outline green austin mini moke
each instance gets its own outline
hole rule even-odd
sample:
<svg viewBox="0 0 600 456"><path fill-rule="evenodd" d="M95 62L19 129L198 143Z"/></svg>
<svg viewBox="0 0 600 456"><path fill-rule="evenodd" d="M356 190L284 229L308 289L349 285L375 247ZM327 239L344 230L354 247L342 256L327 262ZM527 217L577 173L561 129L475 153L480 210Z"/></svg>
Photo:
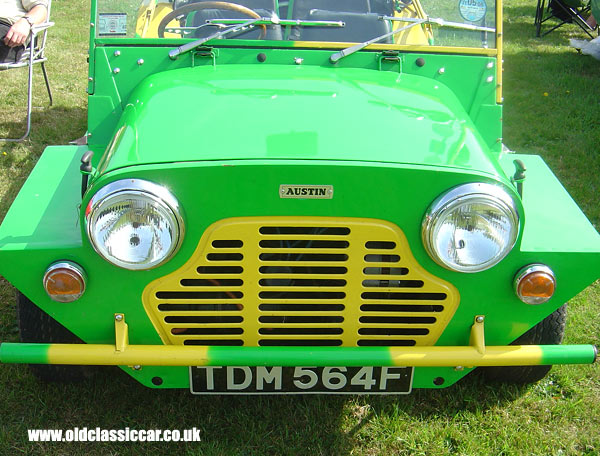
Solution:
<svg viewBox="0 0 600 456"><path fill-rule="evenodd" d="M442 388L453 384L476 367L484 367L486 378L529 383L543 378L553 364L593 363L597 354L594 345L562 345L566 302L600 276L600 237L539 156L513 154L502 147L502 13L500 0L249 0L223 1L93 0L91 12L88 144L47 147L0 227L0 273L17 288L21 343L1 343L0 362L34 364L34 373L48 380L76 377L84 365L118 365L146 387L191 389L193 393L215 394L302 393L408 393L414 388Z"/></svg>

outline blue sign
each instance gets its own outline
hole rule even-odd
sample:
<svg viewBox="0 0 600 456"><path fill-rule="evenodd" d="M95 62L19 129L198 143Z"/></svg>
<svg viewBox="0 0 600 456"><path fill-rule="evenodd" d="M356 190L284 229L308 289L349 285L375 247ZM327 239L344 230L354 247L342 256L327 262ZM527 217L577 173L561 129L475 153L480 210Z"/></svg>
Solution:
<svg viewBox="0 0 600 456"><path fill-rule="evenodd" d="M459 13L463 19L469 22L479 22L485 17L487 10L487 3L483 0L459 0Z"/></svg>

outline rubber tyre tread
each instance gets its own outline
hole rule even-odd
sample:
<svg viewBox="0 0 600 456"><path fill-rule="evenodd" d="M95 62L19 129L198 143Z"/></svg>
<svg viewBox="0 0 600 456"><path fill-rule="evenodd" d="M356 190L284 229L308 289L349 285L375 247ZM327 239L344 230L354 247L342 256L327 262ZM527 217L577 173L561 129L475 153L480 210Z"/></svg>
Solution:
<svg viewBox="0 0 600 456"><path fill-rule="evenodd" d="M23 294L17 291L17 319L21 341L25 343L83 343L80 339L38 307ZM45 382L78 382L84 380L87 376L83 366L39 364L29 364L30 369L35 377Z"/></svg>
<svg viewBox="0 0 600 456"><path fill-rule="evenodd" d="M511 345L556 345L561 344L564 336L567 313L567 304L565 304L528 331L515 340ZM537 382L546 376L553 366L549 365L539 365L537 366L506 366L488 367L483 369L485 380L492 382L497 382L519 384L528 384Z"/></svg>

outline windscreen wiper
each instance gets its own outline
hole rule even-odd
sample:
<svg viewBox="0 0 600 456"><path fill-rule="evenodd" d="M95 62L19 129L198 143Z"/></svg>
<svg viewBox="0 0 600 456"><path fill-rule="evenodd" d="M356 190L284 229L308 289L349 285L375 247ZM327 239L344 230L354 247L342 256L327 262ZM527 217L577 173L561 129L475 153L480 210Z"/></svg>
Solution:
<svg viewBox="0 0 600 456"><path fill-rule="evenodd" d="M262 18L255 18L233 25L231 27L220 30L210 35L180 46L168 52L169 58L175 60L181 55L190 51L200 46L210 40L220 38L229 34L248 28L254 27L258 21L265 20Z"/></svg>
<svg viewBox="0 0 600 456"><path fill-rule="evenodd" d="M384 16L380 16L378 20L386 20L400 22L409 22L410 24L377 37L342 50L333 54L330 58L331 63L335 63L344 57L352 54L364 48L369 45L382 40L388 37L409 29L415 26L423 24L428 25L437 25L443 27L449 27L467 30L487 32L496 33L494 28L487 27L448 21L440 18L432 18L428 17L424 18L396 17Z"/></svg>
<svg viewBox="0 0 600 456"><path fill-rule="evenodd" d="M409 29L418 25L426 23L426 19L417 19L415 22L382 35L361 43L352 46L335 53L330 56L330 61L334 63L338 62L342 58L352 54L363 49L367 46L382 40L386 38L394 35L398 33ZM383 16L379 18L383 21Z"/></svg>
<svg viewBox="0 0 600 456"><path fill-rule="evenodd" d="M281 20L275 17L271 18L261 17L263 18L254 18L249 20L243 19L211 19L206 21L206 23L198 27L189 28L195 30L206 25L216 25L221 27L230 26L230 27L216 32L212 34L181 46L169 52L169 57L174 61L178 56L190 51L213 39L221 38L232 33L257 26L270 25L297 26L334 27L345 27L344 21L316 21L294 20Z"/></svg>
<svg viewBox="0 0 600 456"><path fill-rule="evenodd" d="M441 18L432 18L428 17L424 19L424 23L422 19L406 17L399 17L381 16L380 19L384 20L388 20L398 22L423 23L429 25L435 25L443 27L448 27L467 30L476 31L495 33L496 29L495 28L473 25L475 24L468 24L457 22L447 21Z"/></svg>
<svg viewBox="0 0 600 456"><path fill-rule="evenodd" d="M271 25L294 26L335 27L345 27L345 22L341 21L313 21L297 19L260 18L256 25ZM210 25L229 25L241 23L244 19L210 19L205 22Z"/></svg>

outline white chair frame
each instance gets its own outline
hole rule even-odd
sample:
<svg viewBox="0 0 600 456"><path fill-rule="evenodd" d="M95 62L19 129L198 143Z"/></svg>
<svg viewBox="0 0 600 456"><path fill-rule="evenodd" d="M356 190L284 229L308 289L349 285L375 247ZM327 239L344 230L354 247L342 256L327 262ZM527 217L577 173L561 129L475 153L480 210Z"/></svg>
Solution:
<svg viewBox="0 0 600 456"><path fill-rule="evenodd" d="M28 80L26 130L23 136L19 138L0 138L0 142L21 142L29 136L31 128L32 98L33 88L33 65L40 63L45 82L51 107L53 100L45 65L47 59L45 55L45 48L47 40L47 30L55 24L53 22L49 22L50 14L51 1L49 0L48 3L46 22L42 23L31 28L29 39L29 43L22 55L19 61L12 63L0 63L0 71L21 68L27 66L29 71Z"/></svg>

